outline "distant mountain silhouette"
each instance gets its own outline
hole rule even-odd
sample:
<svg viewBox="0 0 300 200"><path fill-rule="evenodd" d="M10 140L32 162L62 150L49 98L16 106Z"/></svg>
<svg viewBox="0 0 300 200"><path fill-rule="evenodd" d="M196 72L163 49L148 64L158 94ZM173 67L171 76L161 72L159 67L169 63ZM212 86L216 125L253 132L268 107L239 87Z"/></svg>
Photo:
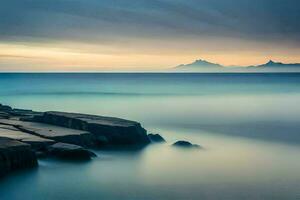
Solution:
<svg viewBox="0 0 300 200"><path fill-rule="evenodd" d="M206 60L199 59L189 64L182 64L172 69L177 71L198 72L300 72L300 63L284 64L286 63L279 62L275 62L271 60L264 64L259 65L242 67L243 66L228 66L228 67L218 64L206 61Z"/></svg>
<svg viewBox="0 0 300 200"><path fill-rule="evenodd" d="M193 62L194 63L187 64L183 64L176 67L175 70L190 71L216 71L220 70L225 67L219 64L209 62L205 60L200 59Z"/></svg>
<svg viewBox="0 0 300 200"><path fill-rule="evenodd" d="M200 60L197 60L192 63L188 64L184 64L177 66L177 68L186 67L184 68L191 67L223 67L222 65L209 62L208 61L199 59Z"/></svg>
<svg viewBox="0 0 300 200"><path fill-rule="evenodd" d="M280 62L275 62L271 60L270 61L264 64L256 66L259 67L300 67L300 63L295 63L287 64Z"/></svg>

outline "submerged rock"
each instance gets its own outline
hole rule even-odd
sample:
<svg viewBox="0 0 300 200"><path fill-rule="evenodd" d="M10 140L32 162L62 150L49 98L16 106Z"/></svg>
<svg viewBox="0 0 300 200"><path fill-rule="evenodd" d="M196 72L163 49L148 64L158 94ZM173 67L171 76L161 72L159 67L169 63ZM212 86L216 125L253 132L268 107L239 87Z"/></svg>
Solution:
<svg viewBox="0 0 300 200"><path fill-rule="evenodd" d="M148 136L152 142L157 143L162 143L167 141L161 136L162 135L157 134L148 134Z"/></svg>
<svg viewBox="0 0 300 200"><path fill-rule="evenodd" d="M35 154L32 150L30 146L30 145L14 140L7 138L0 137L0 176L4 176L5 175L11 171L18 169L28 168L37 166L37 159Z"/></svg>
<svg viewBox="0 0 300 200"><path fill-rule="evenodd" d="M187 141L178 141L173 144L174 147L189 148L201 148L201 146L196 144L193 144Z"/></svg>
<svg viewBox="0 0 300 200"><path fill-rule="evenodd" d="M137 122L118 118L98 116L94 115L79 114L75 113L55 112L45 112L43 116L37 116L32 119L40 122L74 129L87 131L93 134L98 142L101 144L112 145L144 145L150 143L150 139L148 138L146 130Z"/></svg>
<svg viewBox="0 0 300 200"><path fill-rule="evenodd" d="M96 155L92 152L80 146L76 145L69 144L63 143L57 143L55 144L48 147L49 154L62 159L75 160L88 160L92 158L90 157L95 157Z"/></svg>

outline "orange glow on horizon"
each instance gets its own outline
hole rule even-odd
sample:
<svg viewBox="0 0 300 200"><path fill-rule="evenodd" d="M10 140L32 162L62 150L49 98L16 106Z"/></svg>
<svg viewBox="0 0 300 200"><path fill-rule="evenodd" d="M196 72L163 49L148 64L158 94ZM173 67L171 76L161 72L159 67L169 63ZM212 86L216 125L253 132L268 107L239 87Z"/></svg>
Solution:
<svg viewBox="0 0 300 200"><path fill-rule="evenodd" d="M300 61L300 54L297 52L289 52L289 50L284 50L280 52L270 52L264 55L264 52L251 50L238 52L234 51L230 51L226 52L222 51L204 51L196 50L187 52L180 49L171 49L169 52L167 48L155 49L147 49L143 48L131 49L123 47L105 46L65 43L50 45L0 44L0 70L3 71L91 71L114 70L163 70L174 67L180 64L186 64L191 63L197 59L204 59L208 61L228 66L235 65L241 66L256 65L264 63L271 59L277 61L288 63L295 63ZM78 46L81 48L76 48Z"/></svg>

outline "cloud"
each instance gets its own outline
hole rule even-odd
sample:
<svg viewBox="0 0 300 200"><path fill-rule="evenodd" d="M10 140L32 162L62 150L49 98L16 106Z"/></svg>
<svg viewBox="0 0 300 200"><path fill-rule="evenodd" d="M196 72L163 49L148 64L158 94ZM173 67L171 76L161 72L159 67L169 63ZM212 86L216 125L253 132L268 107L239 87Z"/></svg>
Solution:
<svg viewBox="0 0 300 200"><path fill-rule="evenodd" d="M139 39L156 38L172 38L189 37L195 39L209 37L219 37L242 38L246 40L278 41L282 39L292 43L299 43L300 27L300 2L297 0L150 0L103 0L99 1L95 0L2 0L0 10L0 40L21 40L25 38L33 40L41 39L50 40L62 40L95 41L102 42L113 41L124 38L135 38Z"/></svg>
<svg viewBox="0 0 300 200"><path fill-rule="evenodd" d="M294 0L1 0L0 11L0 69L28 69L33 66L35 70L40 66L59 68L63 66L67 67L78 66L96 68L100 66L107 67L117 67L121 65L125 67L161 67L174 66L200 58L207 59L227 65L249 65L264 62L270 58L287 62L299 62L300 42L300 0Z"/></svg>

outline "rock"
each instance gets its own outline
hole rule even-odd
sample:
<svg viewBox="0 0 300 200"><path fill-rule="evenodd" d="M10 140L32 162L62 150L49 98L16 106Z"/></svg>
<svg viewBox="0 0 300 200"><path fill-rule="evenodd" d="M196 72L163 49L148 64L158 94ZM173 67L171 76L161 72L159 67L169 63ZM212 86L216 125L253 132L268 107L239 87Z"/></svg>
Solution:
<svg viewBox="0 0 300 200"><path fill-rule="evenodd" d="M0 123L0 137L2 137L9 138L13 140L17 140L21 142L26 143L31 145L33 149L37 150L44 149L48 146L54 143L54 141L49 139L47 139L37 136L33 135L23 132L12 126L8 125L1 125Z"/></svg>
<svg viewBox="0 0 300 200"><path fill-rule="evenodd" d="M41 112L36 112L31 110L25 109L14 109L9 106L0 104L0 118L2 114L3 115L13 116L24 117L31 117L39 115L43 115L42 114Z"/></svg>
<svg viewBox="0 0 300 200"><path fill-rule="evenodd" d="M0 112L0 119L8 119L10 116L8 113L1 111Z"/></svg>
<svg viewBox="0 0 300 200"><path fill-rule="evenodd" d="M162 143L167 141L161 136L162 135L157 134L148 134L148 136L152 142L157 143Z"/></svg>
<svg viewBox="0 0 300 200"><path fill-rule="evenodd" d="M48 147L49 153L54 156L62 159L75 160L88 160L92 158L90 157L95 157L96 155L92 152L83 148L83 147L76 145L69 144L63 143L57 143Z"/></svg>
<svg viewBox="0 0 300 200"><path fill-rule="evenodd" d="M0 104L0 111L10 111L13 109L9 106Z"/></svg>
<svg viewBox="0 0 300 200"><path fill-rule="evenodd" d="M150 139L148 138L146 130L137 122L116 118L91 115L71 113L59 112L45 112L42 117L35 117L32 119L41 122L69 128L87 131L91 133L95 136L97 141L101 144L105 143L107 145L145 145L150 143Z"/></svg>
<svg viewBox="0 0 300 200"><path fill-rule="evenodd" d="M17 128L17 129L30 134L33 135L54 141L79 145L87 147L91 147L95 146L95 137L90 133L86 131L77 130L61 127L48 124L39 123L35 122L30 122L15 120L6 120L0 119L0 124L6 124L11 125Z"/></svg>
<svg viewBox="0 0 300 200"><path fill-rule="evenodd" d="M201 148L200 145L189 143L191 142L185 141L178 141L174 143L173 146L177 147L188 148Z"/></svg>
<svg viewBox="0 0 300 200"><path fill-rule="evenodd" d="M109 146L113 146L117 145L122 146L144 146L150 143L150 139L147 135L147 131L137 122L118 118L82 114L59 112L49 112L43 113L30 110L20 109L13 109L10 107L1 105L0 108L4 115L0 115L0 124L4 124L16 127L21 131L37 136L59 142L74 144L86 147L93 147L96 145Z"/></svg>
<svg viewBox="0 0 300 200"><path fill-rule="evenodd" d="M42 113L40 112L36 112L31 110L23 109L13 109L9 111L9 114L13 116L26 117L32 117L38 115L42 115Z"/></svg>
<svg viewBox="0 0 300 200"><path fill-rule="evenodd" d="M43 158L47 158L49 155L48 151L42 150L44 151L35 151L35 153L38 159Z"/></svg>
<svg viewBox="0 0 300 200"><path fill-rule="evenodd" d="M14 140L7 138L0 137L0 176L1 176L5 175L11 171L19 169L28 168L37 166L37 159L35 154L32 150L30 146L30 145Z"/></svg>

